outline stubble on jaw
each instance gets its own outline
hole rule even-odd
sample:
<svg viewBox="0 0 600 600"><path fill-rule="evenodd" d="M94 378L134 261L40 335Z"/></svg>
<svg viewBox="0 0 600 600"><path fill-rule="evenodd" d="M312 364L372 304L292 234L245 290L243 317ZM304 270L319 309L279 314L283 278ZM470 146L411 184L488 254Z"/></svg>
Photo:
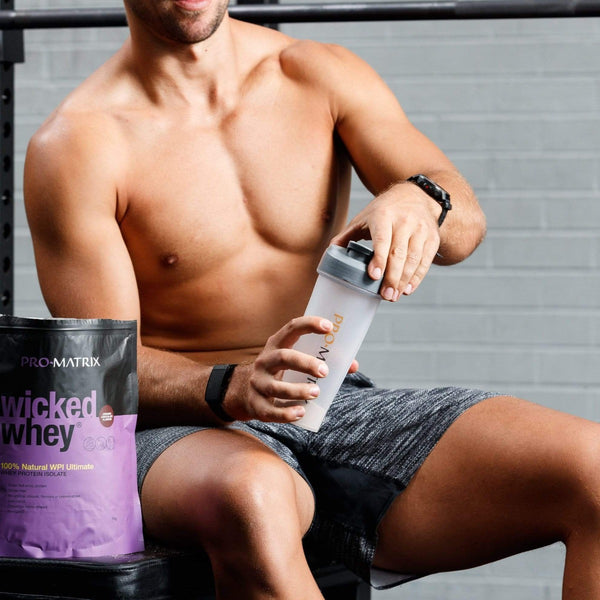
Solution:
<svg viewBox="0 0 600 600"><path fill-rule="evenodd" d="M157 36L178 43L191 45L204 41L213 35L222 21L227 10L228 3L221 0L217 0L218 4L215 8L208 21L203 22L207 17L203 11L185 11L180 9L170 0L125 0L125 4L138 19L142 22Z"/></svg>

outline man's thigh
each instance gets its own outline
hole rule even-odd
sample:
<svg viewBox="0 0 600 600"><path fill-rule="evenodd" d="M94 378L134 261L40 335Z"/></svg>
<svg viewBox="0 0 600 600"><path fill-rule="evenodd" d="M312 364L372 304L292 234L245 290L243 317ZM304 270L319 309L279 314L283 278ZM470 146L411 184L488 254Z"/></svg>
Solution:
<svg viewBox="0 0 600 600"><path fill-rule="evenodd" d="M219 508L231 496L247 497L256 496L263 490L273 496L277 496L281 504L282 518L298 518L302 534L309 529L314 513L314 499L310 488L303 478L264 444L245 432L227 429L206 429L183 437L164 451L151 466L145 478L141 493L142 510L146 529L150 534L165 541L192 543L198 543L198 529L203 527L203 522L209 525L215 522Z"/></svg>
<svg viewBox="0 0 600 600"><path fill-rule="evenodd" d="M590 469L600 471L600 464L596 459L600 446L600 430L598 424L511 397L497 397L488 399L470 408L453 423L430 454L403 493L396 498L380 524L375 566L396 571L418 574L471 567L562 539L567 521L575 516L577 492ZM596 481L600 481L600 473L591 473Z"/></svg>

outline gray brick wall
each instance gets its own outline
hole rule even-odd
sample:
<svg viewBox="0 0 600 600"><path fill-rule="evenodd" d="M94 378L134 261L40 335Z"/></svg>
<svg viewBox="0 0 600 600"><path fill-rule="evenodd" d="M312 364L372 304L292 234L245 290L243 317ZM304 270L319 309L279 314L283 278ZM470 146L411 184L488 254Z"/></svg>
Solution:
<svg viewBox="0 0 600 600"><path fill-rule="evenodd" d="M442 383L476 386L520 395L552 407L597 420L600 416L600 241L600 19L586 19L285 25L283 30L297 36L343 43L370 62L387 80L412 120L443 148L473 184L488 217L489 234L475 256L450 269L434 268L418 292L394 306L382 306L359 356L362 367L384 385L430 386ZM16 314L47 315L37 285L29 236L20 200L23 155L31 133L65 94L118 47L126 32L120 29L59 31L30 31L26 33L26 63L17 68L17 133ZM453 600L559 599L563 549L557 545L468 571L432 576L391 591L374 593L374 599ZM74 6L120 6L120 1L17 0L17 8L52 8ZM353 211L363 205L369 197L357 183L354 190Z"/></svg>

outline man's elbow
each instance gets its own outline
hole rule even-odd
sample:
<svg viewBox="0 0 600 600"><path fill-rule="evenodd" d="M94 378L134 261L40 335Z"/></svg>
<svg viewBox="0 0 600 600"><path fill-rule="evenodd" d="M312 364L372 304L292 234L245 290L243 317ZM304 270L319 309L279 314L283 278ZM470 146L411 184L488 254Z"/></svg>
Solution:
<svg viewBox="0 0 600 600"><path fill-rule="evenodd" d="M441 245L435 261L438 265L450 265L459 263L465 260L475 251L485 238L487 231L487 227L485 214L479 209L472 212L468 221L456 227L456 230L452 232L451 239L446 243Z"/></svg>

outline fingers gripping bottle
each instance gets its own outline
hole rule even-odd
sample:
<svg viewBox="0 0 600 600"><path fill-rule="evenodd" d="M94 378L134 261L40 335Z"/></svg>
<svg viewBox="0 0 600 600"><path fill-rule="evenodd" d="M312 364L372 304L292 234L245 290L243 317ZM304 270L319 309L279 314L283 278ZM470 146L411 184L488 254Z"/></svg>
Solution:
<svg viewBox="0 0 600 600"><path fill-rule="evenodd" d="M329 373L323 380L309 375L290 370L285 371L283 379L289 382L318 384L321 394L315 399L305 403L306 414L294 424L311 431L318 431L332 401L339 389L366 334L380 302L379 290L382 280L374 280L367 274L367 267L374 253L368 246L351 241L347 248L333 245L326 250L317 269L319 275L304 315L325 317L333 323L333 330L326 334L304 334L295 345L295 349L323 360L329 368Z"/></svg>

